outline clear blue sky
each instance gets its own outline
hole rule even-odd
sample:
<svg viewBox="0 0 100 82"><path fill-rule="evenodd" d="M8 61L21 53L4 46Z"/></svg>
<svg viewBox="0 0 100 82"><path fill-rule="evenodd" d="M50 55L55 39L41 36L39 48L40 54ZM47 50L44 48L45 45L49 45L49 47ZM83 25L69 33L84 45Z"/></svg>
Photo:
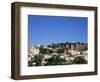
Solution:
<svg viewBox="0 0 100 82"><path fill-rule="evenodd" d="M56 16L43 16L39 15L41 16L35 15L29 15L28 18L28 41L29 45L34 44L40 44L47 45L53 43L68 42L87 42L87 36L88 38L87 33L88 35L87 30L88 32L87 28L88 30L87 24L88 26L88 18L86 17L72 17Z"/></svg>

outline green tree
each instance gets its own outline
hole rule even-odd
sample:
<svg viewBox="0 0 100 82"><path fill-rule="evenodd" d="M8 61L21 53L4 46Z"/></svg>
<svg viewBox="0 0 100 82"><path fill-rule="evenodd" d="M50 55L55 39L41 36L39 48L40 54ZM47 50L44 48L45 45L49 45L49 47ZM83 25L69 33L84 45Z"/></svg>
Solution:
<svg viewBox="0 0 100 82"><path fill-rule="evenodd" d="M75 64L87 64L87 60L83 59L85 58L80 57L76 57L73 61L72 63Z"/></svg>
<svg viewBox="0 0 100 82"><path fill-rule="evenodd" d="M48 49L41 48L39 49L41 54L45 54L48 53Z"/></svg>
<svg viewBox="0 0 100 82"><path fill-rule="evenodd" d="M58 55L53 55L51 58L46 60L47 64L45 65L62 65L67 61L64 59L60 58L60 56Z"/></svg>
<svg viewBox="0 0 100 82"><path fill-rule="evenodd" d="M35 59L34 62L35 64L36 62L35 66L41 66L41 64L43 57L42 55L36 55L34 59Z"/></svg>
<svg viewBox="0 0 100 82"><path fill-rule="evenodd" d="M57 53L64 53L64 49L59 49L58 48Z"/></svg>

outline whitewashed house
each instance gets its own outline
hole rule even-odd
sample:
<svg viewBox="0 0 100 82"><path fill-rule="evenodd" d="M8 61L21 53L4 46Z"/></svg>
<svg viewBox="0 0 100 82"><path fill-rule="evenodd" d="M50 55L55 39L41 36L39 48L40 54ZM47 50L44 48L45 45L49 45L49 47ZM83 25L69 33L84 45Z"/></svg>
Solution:
<svg viewBox="0 0 100 82"><path fill-rule="evenodd" d="M33 46L29 49L29 54L30 56L34 55L39 54L39 46L35 45L31 45Z"/></svg>
<svg viewBox="0 0 100 82"><path fill-rule="evenodd" d="M77 55L81 53L77 50L69 50L68 52L72 54L70 55Z"/></svg>

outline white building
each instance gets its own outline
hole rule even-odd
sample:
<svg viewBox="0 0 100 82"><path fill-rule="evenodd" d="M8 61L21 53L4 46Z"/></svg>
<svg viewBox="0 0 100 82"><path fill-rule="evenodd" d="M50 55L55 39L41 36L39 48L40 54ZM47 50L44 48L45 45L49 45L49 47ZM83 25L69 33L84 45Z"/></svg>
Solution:
<svg viewBox="0 0 100 82"><path fill-rule="evenodd" d="M31 49L30 47L29 50L29 54L30 56L34 55L39 54L39 47L41 46L37 45L32 45Z"/></svg>
<svg viewBox="0 0 100 82"><path fill-rule="evenodd" d="M69 50L68 52L72 54L70 55L77 55L81 53L77 50Z"/></svg>

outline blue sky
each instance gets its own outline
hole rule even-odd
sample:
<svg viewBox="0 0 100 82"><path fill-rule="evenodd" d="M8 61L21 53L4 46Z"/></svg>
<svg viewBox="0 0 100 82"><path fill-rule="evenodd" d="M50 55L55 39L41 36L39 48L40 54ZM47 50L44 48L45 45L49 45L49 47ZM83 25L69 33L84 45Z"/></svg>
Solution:
<svg viewBox="0 0 100 82"><path fill-rule="evenodd" d="M72 17L56 16L43 16L39 15L41 16L35 15L29 15L28 18L28 43L29 45L34 44L40 44L47 45L53 43L68 42L87 42L88 33L87 32L88 26L87 28L88 22L88 18L86 17Z"/></svg>

